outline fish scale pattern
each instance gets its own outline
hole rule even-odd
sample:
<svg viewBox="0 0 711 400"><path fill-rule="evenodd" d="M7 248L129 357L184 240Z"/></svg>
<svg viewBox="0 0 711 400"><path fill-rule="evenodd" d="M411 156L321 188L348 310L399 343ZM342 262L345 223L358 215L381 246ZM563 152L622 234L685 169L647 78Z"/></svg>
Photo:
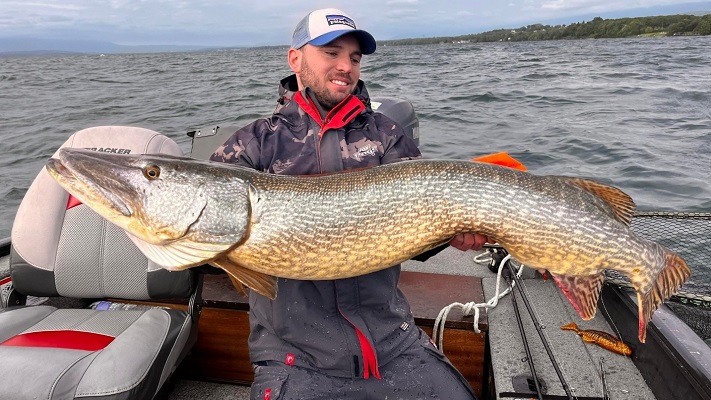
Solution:
<svg viewBox="0 0 711 400"><path fill-rule="evenodd" d="M276 266L289 264L276 275L282 276L293 273L293 278L332 279L350 273L355 275L374 270L409 258L413 254L441 244L460 231L480 232L493 236L522 261L564 274L596 274L607 268L622 268L618 264L630 265L632 255L636 266L640 250L652 259L653 247L647 241L625 253L639 238L629 235L626 227L601 210L592 195L551 177L541 177L476 163L444 161L414 161L359 172L306 179L259 174L251 178L260 198L248 240L232 251L230 257L243 263L270 266L264 272L273 274Z"/></svg>
<svg viewBox="0 0 711 400"><path fill-rule="evenodd" d="M640 302L640 340L644 341L647 323L655 309L682 285L689 275L689 269L681 258L658 245L631 232L628 225L634 202L620 190L589 181L570 178L539 176L480 163L418 160L349 173L311 178L287 178L255 173L251 179L260 200L257 206L253 206L254 222L250 227L249 239L231 251L228 256L235 263L267 274L289 278L314 280L343 278L369 273L406 260L417 254L446 242L458 232L479 232L494 238L515 257L526 265L549 270L581 316L587 320L594 316L605 269L615 270L628 277L637 291ZM602 189L612 200L595 195Z"/></svg>

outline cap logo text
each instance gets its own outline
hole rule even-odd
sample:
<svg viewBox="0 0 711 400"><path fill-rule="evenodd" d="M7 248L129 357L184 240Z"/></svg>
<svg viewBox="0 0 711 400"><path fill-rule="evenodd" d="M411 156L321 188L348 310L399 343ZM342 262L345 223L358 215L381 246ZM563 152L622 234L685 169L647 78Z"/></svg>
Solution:
<svg viewBox="0 0 711 400"><path fill-rule="evenodd" d="M341 15L326 15L326 19L329 26L334 25L345 25L350 27L356 30L356 26L353 20L345 16Z"/></svg>

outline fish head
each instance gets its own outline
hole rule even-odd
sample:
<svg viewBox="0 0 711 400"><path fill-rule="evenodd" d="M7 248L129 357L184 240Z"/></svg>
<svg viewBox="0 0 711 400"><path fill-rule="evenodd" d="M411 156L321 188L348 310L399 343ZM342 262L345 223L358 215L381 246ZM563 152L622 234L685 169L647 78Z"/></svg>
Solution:
<svg viewBox="0 0 711 400"><path fill-rule="evenodd" d="M82 149L62 148L57 157L47 161L46 168L50 175L68 192L106 219L127 231L147 256L168 269L182 269L203 263L240 242L247 232L249 221L249 203L248 185L245 181L232 178L213 163L203 162L187 158L164 155L128 155L108 154Z"/></svg>

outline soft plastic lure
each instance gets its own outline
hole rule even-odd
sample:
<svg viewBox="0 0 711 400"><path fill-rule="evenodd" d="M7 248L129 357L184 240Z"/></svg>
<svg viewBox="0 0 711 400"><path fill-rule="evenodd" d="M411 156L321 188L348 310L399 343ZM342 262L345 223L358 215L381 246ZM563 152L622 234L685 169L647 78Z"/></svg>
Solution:
<svg viewBox="0 0 711 400"><path fill-rule="evenodd" d="M623 341L608 333L596 330L580 330L576 324L573 322L567 325L561 326L561 330L570 330L574 331L582 338L584 342L592 343L615 353L628 356L632 354L631 348L625 343Z"/></svg>

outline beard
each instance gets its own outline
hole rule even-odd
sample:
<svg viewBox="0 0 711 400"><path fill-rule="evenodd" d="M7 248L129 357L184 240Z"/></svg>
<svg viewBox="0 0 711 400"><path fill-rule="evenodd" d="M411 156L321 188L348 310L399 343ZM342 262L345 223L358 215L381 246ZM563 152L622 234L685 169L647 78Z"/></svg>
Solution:
<svg viewBox="0 0 711 400"><path fill-rule="evenodd" d="M332 109L347 97L348 94L341 92L331 92L326 85L329 80L334 78L339 79L350 80L350 74L337 74L332 77L322 77L317 75L309 66L305 58L302 60L300 78L303 86L310 88L319 103L326 111L330 111Z"/></svg>

